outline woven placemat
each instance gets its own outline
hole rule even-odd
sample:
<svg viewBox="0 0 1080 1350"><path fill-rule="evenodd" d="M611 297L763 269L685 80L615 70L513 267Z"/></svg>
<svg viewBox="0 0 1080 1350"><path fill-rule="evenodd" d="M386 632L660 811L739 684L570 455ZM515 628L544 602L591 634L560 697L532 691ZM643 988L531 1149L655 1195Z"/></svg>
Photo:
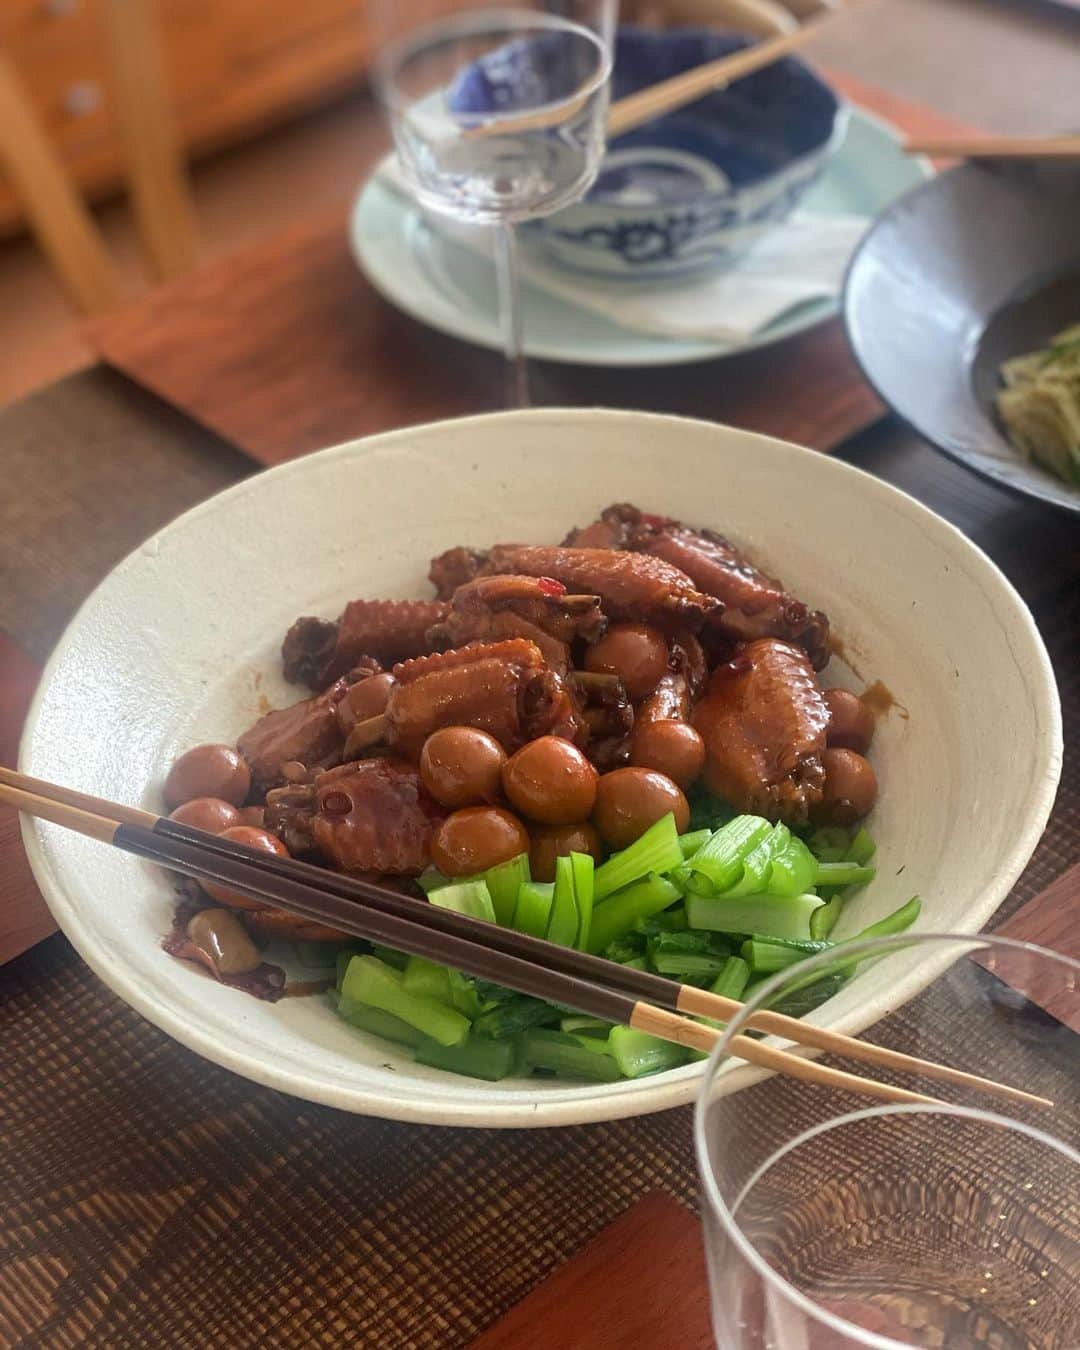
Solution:
<svg viewBox="0 0 1080 1350"><path fill-rule="evenodd" d="M151 394L110 371L100 368L73 376L0 411L0 626L32 657L43 663L79 604L115 564L178 514L251 472L251 463L212 433L193 424Z"/></svg>
<svg viewBox="0 0 1080 1350"><path fill-rule="evenodd" d="M436 1348L464 1346L643 1194L658 1190L689 1204L697 1194L690 1109L588 1127L500 1132L411 1126L354 1117L253 1086L172 1043L101 987L60 936L11 963L0 976L4 1056L0 1079L0 1184L5 1201L0 1237L0 1344L7 1346L241 1347L331 1345ZM916 1052L937 1059L981 1063L988 1074L1006 1077L1010 1018L990 1022L982 1009L966 1024L950 1005L935 1016L933 987L889 1020L895 1036L917 1006L922 1008ZM1044 1046L1044 1085L1057 1104L1054 1127L1063 1139L1080 1142L1077 1040ZM778 1136L821 1112L821 1088L774 1079L755 1088L761 1120ZM1041 1220L1074 1238L1075 1212L1065 1206Z"/></svg>
<svg viewBox="0 0 1080 1350"><path fill-rule="evenodd" d="M0 965L54 932L56 927L39 893L22 846L18 814L0 806ZM16 763L18 741L26 711L40 675L40 667L0 629L0 765Z"/></svg>
<svg viewBox="0 0 1080 1350"><path fill-rule="evenodd" d="M367 1120L300 1102L246 1082L178 1047L104 989L59 936L21 957L0 973L3 1057L0 1073L0 1190L5 1200L0 1228L0 1344L113 1347L306 1345L453 1346L465 1344L642 1194L658 1189L689 1202L695 1191L689 1110L632 1121L553 1131L462 1131Z"/></svg>

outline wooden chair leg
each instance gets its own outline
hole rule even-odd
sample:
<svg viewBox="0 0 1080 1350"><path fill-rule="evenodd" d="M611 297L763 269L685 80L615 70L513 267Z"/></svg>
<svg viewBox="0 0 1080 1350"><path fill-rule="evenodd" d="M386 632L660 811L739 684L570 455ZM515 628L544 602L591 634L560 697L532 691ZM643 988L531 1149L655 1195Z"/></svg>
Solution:
<svg viewBox="0 0 1080 1350"><path fill-rule="evenodd" d="M116 107L125 148L126 167L139 232L151 271L158 280L189 270L195 263L198 251L195 212L180 147L168 101L168 80L160 27L160 0L104 0L101 12L110 59Z"/></svg>
<svg viewBox="0 0 1080 1350"><path fill-rule="evenodd" d="M122 293L121 277L107 251L104 240L85 205L77 193L36 114L21 80L6 54L0 50L0 159L25 209L32 229L74 305L83 313L96 313L117 303Z"/></svg>

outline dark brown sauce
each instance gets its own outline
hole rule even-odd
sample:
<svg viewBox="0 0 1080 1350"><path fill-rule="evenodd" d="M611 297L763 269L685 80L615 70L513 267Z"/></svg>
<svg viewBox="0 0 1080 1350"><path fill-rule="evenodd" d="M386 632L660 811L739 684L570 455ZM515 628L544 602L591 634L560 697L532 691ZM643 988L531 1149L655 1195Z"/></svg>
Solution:
<svg viewBox="0 0 1080 1350"><path fill-rule="evenodd" d="M902 720L908 720L910 713L906 706L900 702L888 687L880 680L876 680L865 688L859 696L862 701L877 718L883 718L894 710ZM865 678L852 657L852 647L834 631L830 631L829 648L831 653L837 657L848 667L857 679Z"/></svg>
<svg viewBox="0 0 1080 1350"><path fill-rule="evenodd" d="M285 997L292 998L306 997L323 993L334 987L335 980L329 978L301 981L290 981L285 988Z"/></svg>
<svg viewBox="0 0 1080 1350"><path fill-rule="evenodd" d="M851 656L852 648L834 631L830 630L828 641L829 652L840 659L852 672L857 678L862 679L862 673Z"/></svg>
<svg viewBox="0 0 1080 1350"><path fill-rule="evenodd" d="M273 709L273 705L268 697L262 689L263 676L261 670L255 669L253 673L252 681L253 689L257 696L256 701L256 707L259 719L264 716Z"/></svg>
<svg viewBox="0 0 1080 1350"><path fill-rule="evenodd" d="M908 720L910 714L908 709L899 701L882 681L878 680L867 687L859 696L861 700L877 718L885 717L894 709L903 720Z"/></svg>
<svg viewBox="0 0 1080 1350"><path fill-rule="evenodd" d="M197 898L189 891L181 890L174 911L172 927L162 941L162 948L169 954L205 976L229 987L238 989L264 1001L276 1002L292 991L286 989L286 972L280 967L264 961L252 972L235 975L222 975L210 969L204 960L194 958L195 949L187 934L187 926L193 915L206 906L205 897Z"/></svg>

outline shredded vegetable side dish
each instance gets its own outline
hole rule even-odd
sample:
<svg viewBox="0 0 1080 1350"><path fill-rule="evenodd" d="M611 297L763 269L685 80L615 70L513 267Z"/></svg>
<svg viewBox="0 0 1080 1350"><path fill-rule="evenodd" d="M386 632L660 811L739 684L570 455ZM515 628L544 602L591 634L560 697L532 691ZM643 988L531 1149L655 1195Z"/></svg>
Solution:
<svg viewBox="0 0 1080 1350"><path fill-rule="evenodd" d="M301 616L283 637L283 671L309 695L261 717L234 745L198 745L176 760L163 784L173 818L254 847L393 885L447 909L740 999L761 980L831 946L838 955L810 985L788 988L777 1007L798 1016L826 1001L856 973L831 935L849 895L874 880L874 841L864 824L879 790L870 758L874 714L854 693L821 680L830 655L829 622L719 535L620 503L555 546L516 544L453 548L431 561L435 599L352 601L337 619ZM267 943L284 939L318 979L302 982L301 991L322 990L346 1024L409 1049L422 1065L493 1081L533 1073L604 1083L685 1064L696 1052L465 975L441 964L364 943L216 885L188 883L165 949L227 983L269 1000L294 991ZM917 919L914 899L861 935L901 932Z"/></svg>
<svg viewBox="0 0 1080 1350"><path fill-rule="evenodd" d="M997 410L1012 444L1026 457L1034 460L1068 483L1080 486L1080 323L1054 336L1047 348L1011 359L1001 366L1004 387L997 395Z"/></svg>

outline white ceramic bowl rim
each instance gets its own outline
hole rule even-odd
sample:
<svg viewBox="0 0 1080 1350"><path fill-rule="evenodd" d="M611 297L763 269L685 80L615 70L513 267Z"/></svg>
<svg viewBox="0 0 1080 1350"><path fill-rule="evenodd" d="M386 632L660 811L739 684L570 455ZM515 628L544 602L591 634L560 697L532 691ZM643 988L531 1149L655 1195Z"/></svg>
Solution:
<svg viewBox="0 0 1080 1350"><path fill-rule="evenodd" d="M532 1100L496 1101L486 1095L449 1101L425 1081L374 1092L329 1081L324 1073L306 1073L292 1064L283 1070L269 1053L254 1058L181 1011L165 1004L145 974L130 968L99 940L57 876L43 846L42 826L24 817L23 839L36 879L60 927L96 974L141 1014L190 1049L257 1082L317 1102L394 1119L427 1123L509 1127L576 1124L640 1114L685 1104L694 1097L701 1066L692 1064L649 1079L551 1090ZM185 513L121 562L84 602L50 657L29 710L20 747L20 767L34 773L35 738L52 677L79 643L82 619L116 583L141 566L144 551L156 552L165 540L174 541L192 526L273 480L277 484L312 471L312 466L408 447L413 441L433 441L446 431L471 433L497 425L542 428L546 444L575 427L583 438L587 428L612 434L650 427L650 443L659 443L666 433L737 439L741 445L771 459L770 469L805 469L808 452L792 444L693 419L599 409L547 409L485 415L411 427L348 443L285 464L241 482ZM974 930L989 918L1021 872L1040 837L1053 802L1062 756L1060 707L1052 669L1032 617L1017 593L989 559L958 531L912 497L848 464L814 455L814 472L832 479L834 488L858 491L864 513L879 508L917 520L920 532L965 560L982 581L992 583L997 618L1016 660L1022 652L1029 668L1031 703L1040 710L1039 744L1033 748L1033 782L1024 812L1015 820L1015 832L999 857L994 882L964 912ZM862 1021L848 1016L843 1029L855 1034L878 1015L867 1009ZM891 992L910 998L921 985L916 977L909 988Z"/></svg>

